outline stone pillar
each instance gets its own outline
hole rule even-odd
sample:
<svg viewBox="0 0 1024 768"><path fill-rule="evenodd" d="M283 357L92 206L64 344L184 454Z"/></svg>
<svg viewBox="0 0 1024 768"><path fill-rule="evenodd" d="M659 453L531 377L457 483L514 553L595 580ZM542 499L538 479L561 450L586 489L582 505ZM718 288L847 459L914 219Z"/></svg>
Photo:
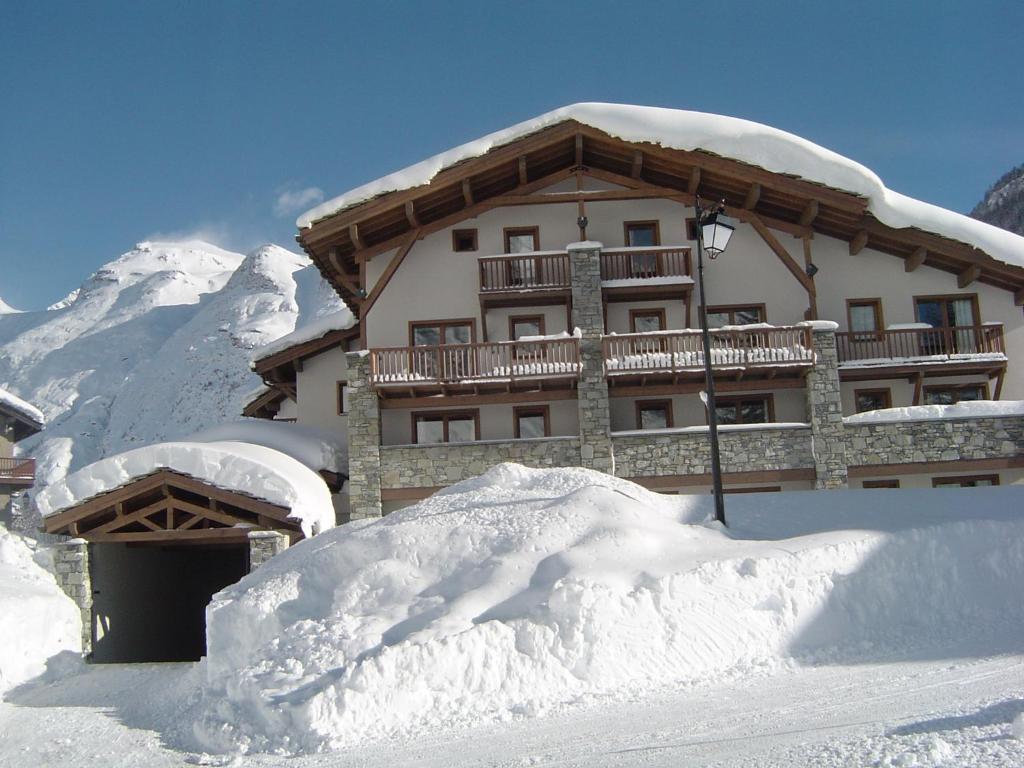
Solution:
<svg viewBox="0 0 1024 768"><path fill-rule="evenodd" d="M581 466L614 474L614 459L610 430L610 418L608 388L604 372L601 338L605 330L600 269L601 243L578 243L568 246L571 272L572 294L572 320L575 327L580 329L582 336L580 341L582 370L578 388L578 413L581 443Z"/></svg>
<svg viewBox="0 0 1024 768"><path fill-rule="evenodd" d="M249 551L249 572L253 572L274 556L282 552L290 546L290 540L287 534L278 531L268 530L253 530L248 533Z"/></svg>
<svg viewBox="0 0 1024 768"><path fill-rule="evenodd" d="M815 489L830 489L847 488L848 475L845 431L843 421L835 330L836 324L818 321L811 325L816 362L807 377L807 420L811 426L812 444L816 476Z"/></svg>
<svg viewBox="0 0 1024 768"><path fill-rule="evenodd" d="M93 599L89 566L89 544L83 539L75 538L55 545L55 556L56 579L59 586L79 607L82 622L81 639L83 656L90 656L92 649L92 613Z"/></svg>
<svg viewBox="0 0 1024 768"><path fill-rule="evenodd" d="M347 424L349 451L349 520L357 520L381 516L380 414L378 397L369 380L370 355L365 352L347 352L349 399L349 410Z"/></svg>

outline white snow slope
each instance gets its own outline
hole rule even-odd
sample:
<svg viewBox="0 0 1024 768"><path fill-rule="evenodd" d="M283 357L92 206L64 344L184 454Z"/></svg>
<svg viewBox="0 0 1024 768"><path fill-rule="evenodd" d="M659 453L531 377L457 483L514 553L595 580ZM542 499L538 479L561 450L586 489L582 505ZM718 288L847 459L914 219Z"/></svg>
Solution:
<svg viewBox="0 0 1024 768"><path fill-rule="evenodd" d="M974 650L1022 648L1024 606L1018 595L1024 572L1024 489L1010 487L962 491L805 492L730 499L731 529L704 522L705 498L657 496L631 483L582 469L536 470L505 464L378 521L351 524L299 544L215 597L209 608L204 711L194 731L207 751L308 752L394 738L407 739L456 727L527 718L581 703L635 696L661 687L717 680L802 662L842 661L972 640Z"/></svg>
<svg viewBox="0 0 1024 768"><path fill-rule="evenodd" d="M198 430L240 417L243 398L260 383L248 366L255 349L324 314L344 307L305 258L270 244L243 256L200 242L170 243L141 243L94 274L65 301L46 311L0 315L0 386L41 408L49 424L43 432L18 444L18 453L37 457L39 488L56 481L72 470L127 449L160 441L180 439Z"/></svg>

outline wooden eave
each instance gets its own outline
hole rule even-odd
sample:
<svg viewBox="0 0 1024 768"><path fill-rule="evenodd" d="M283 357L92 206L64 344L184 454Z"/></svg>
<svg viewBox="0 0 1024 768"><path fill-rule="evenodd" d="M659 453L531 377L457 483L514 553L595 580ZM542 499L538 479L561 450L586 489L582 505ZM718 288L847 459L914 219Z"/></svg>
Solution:
<svg viewBox="0 0 1024 768"><path fill-rule="evenodd" d="M14 441L17 442L41 431L43 427L20 412L0 405L0 416L5 417L14 422Z"/></svg>
<svg viewBox="0 0 1024 768"><path fill-rule="evenodd" d="M331 331L316 339L300 343L272 355L253 361L253 370L263 378L265 384L285 397L296 399L296 391L297 371L301 369L304 360L339 346L345 346L350 340L358 337L360 332L357 324L351 328Z"/></svg>
<svg viewBox="0 0 1024 768"><path fill-rule="evenodd" d="M244 405L241 415L252 418L273 419L279 411L282 403L287 397L284 392L271 388L257 396Z"/></svg>
<svg viewBox="0 0 1024 768"><path fill-rule="evenodd" d="M509 195L523 195L581 172L692 206L695 192L706 201L725 200L728 214L743 220L754 214L769 227L800 237L819 233L851 243L851 253L867 247L911 261L907 270L925 265L1014 292L1017 304L1024 304L1024 268L1002 263L969 244L914 228L896 229L883 224L867 211L867 200L861 196L703 151L676 150L649 143L628 142L571 119L442 170L428 183L414 188L387 193L324 218L298 233L297 240L325 277L351 307L362 299L342 282L337 271L361 276L360 265L380 253L398 248L412 232L417 239L508 202ZM415 212L415 228L408 211Z"/></svg>
<svg viewBox="0 0 1024 768"><path fill-rule="evenodd" d="M119 487L93 497L71 508L43 519L46 533L77 536L92 542L107 542L167 544L246 542L250 529L284 531L294 540L302 537L301 527L287 508L238 492L225 490L187 475L164 468Z"/></svg>

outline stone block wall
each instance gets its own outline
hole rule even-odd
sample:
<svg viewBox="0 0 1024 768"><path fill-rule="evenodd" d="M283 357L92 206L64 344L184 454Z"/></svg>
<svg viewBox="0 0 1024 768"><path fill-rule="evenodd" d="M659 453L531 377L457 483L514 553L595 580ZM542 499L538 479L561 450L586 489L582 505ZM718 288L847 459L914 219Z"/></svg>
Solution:
<svg viewBox="0 0 1024 768"><path fill-rule="evenodd" d="M82 652L85 657L92 653L92 613L93 599L89 563L89 545L84 539L71 539L56 545L55 550L55 566L57 583L79 608L82 621Z"/></svg>
<svg viewBox="0 0 1024 768"><path fill-rule="evenodd" d="M850 424L846 426L849 465L861 466L984 459L1013 458L1024 454L1024 416L909 421L886 423Z"/></svg>
<svg viewBox="0 0 1024 768"><path fill-rule="evenodd" d="M254 571L276 555L282 552L289 547L290 541L287 535L278 531L253 530L248 533L249 548L249 572Z"/></svg>
<svg viewBox="0 0 1024 768"><path fill-rule="evenodd" d="M380 479L380 420L378 396L369 380L370 356L363 352L347 352L349 400L348 431L349 455L349 519L354 520L381 516Z"/></svg>
<svg viewBox="0 0 1024 768"><path fill-rule="evenodd" d="M812 448L816 473L815 488L822 489L846 488L848 480L846 449L836 342L834 329L826 330L815 328L813 332L813 342L816 360L806 379L807 405L807 420L812 430Z"/></svg>
<svg viewBox="0 0 1024 768"><path fill-rule="evenodd" d="M496 464L509 461L537 468L581 466L580 439L572 437L514 441L497 441L419 446L385 446L380 449L382 486L386 489L445 486L480 474Z"/></svg>
<svg viewBox="0 0 1024 768"><path fill-rule="evenodd" d="M613 436L617 473L621 477L652 477L683 474L705 474L711 472L710 441L706 430L689 432ZM719 431L721 465L724 473L736 472L805 469L816 466L811 451L811 429L807 427L769 428Z"/></svg>

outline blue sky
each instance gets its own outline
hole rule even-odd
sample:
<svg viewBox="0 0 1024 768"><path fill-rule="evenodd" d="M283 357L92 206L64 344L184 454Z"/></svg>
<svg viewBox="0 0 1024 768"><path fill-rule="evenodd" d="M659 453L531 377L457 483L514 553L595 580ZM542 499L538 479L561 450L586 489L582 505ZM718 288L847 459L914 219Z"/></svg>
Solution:
<svg viewBox="0 0 1024 768"><path fill-rule="evenodd" d="M42 3L2 0L0 12L0 297L18 308L39 309L62 297L99 266L144 239L197 234L239 251L270 240L292 248L298 201L315 202L316 188L329 197L456 144L568 103L601 100L695 109L752 119L801 135L870 166L893 189L966 213L999 175L1024 161L1024 2L752 2L748 3L504 2L206 2Z"/></svg>

